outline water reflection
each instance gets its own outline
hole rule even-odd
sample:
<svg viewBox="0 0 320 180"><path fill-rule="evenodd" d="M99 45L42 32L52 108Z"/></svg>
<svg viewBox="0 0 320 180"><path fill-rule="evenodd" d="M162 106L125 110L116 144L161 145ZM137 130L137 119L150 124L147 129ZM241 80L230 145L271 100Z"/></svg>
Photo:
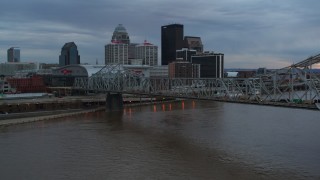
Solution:
<svg viewBox="0 0 320 180"><path fill-rule="evenodd" d="M106 119L111 131L118 131L123 130L123 122L122 118L123 120L124 111L106 111L105 114ZM129 114L129 117L131 117L131 111Z"/></svg>

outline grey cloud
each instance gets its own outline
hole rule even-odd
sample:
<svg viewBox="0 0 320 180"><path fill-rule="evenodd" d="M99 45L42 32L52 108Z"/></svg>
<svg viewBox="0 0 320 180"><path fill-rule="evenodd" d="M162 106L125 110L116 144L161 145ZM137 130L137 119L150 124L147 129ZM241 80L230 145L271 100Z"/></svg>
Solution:
<svg viewBox="0 0 320 180"><path fill-rule="evenodd" d="M317 21L320 14L317 8L320 4L317 0L285 0L281 1L273 0L268 1L258 0L228 0L224 1L210 0L200 0L196 1L188 0L180 1L158 0L112 1L98 0L86 1L82 0L54 1L32 0L16 0L12 11L12 1L4 0L0 7L0 58L5 57L5 51L11 44L17 44L24 47L22 50L29 59L44 60L56 60L63 43L74 40L78 46L82 61L94 62L97 57L101 63L104 58L104 45L110 41L112 33L117 24L122 23L127 29L132 41L141 42L146 39L160 47L160 26L171 23L180 23L185 25L185 35L201 36L206 50L212 50L225 53L227 65L233 66L233 62L239 67L258 67L262 64L276 66L281 66L287 61L300 60L319 51L317 45L319 26Z"/></svg>

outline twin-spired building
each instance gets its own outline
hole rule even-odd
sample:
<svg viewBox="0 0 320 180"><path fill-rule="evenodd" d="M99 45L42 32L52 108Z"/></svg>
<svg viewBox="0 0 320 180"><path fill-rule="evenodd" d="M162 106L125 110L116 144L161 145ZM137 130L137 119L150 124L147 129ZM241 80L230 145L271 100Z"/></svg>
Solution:
<svg viewBox="0 0 320 180"><path fill-rule="evenodd" d="M120 64L125 65L136 64L136 62L142 62L139 64L144 65L148 65L152 66L157 65L158 61L158 47L152 44L145 41L144 43L140 44L134 43L130 43L130 39L128 34L125 28L122 24L119 24L114 30L111 42L109 44L105 45L105 64Z"/></svg>

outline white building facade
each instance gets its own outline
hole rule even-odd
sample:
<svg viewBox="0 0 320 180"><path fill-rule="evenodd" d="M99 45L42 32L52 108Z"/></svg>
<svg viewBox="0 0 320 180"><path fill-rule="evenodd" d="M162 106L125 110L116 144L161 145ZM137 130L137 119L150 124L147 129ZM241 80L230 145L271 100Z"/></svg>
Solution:
<svg viewBox="0 0 320 180"><path fill-rule="evenodd" d="M128 44L121 43L117 42L113 42L111 43L106 45L105 48L105 64L120 64L125 65L129 64L128 57Z"/></svg>
<svg viewBox="0 0 320 180"><path fill-rule="evenodd" d="M135 58L138 59L142 59L142 63L143 65L156 66L158 63L158 47L152 44L145 41L143 44L140 44L136 46L135 51Z"/></svg>

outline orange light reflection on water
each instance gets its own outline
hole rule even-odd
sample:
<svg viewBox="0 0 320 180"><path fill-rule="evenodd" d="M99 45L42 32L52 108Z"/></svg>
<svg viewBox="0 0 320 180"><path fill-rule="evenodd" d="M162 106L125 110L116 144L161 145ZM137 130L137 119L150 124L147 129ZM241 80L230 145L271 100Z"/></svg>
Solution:
<svg viewBox="0 0 320 180"><path fill-rule="evenodd" d="M153 111L156 112L157 112L157 108L155 104L153 107Z"/></svg>
<svg viewBox="0 0 320 180"><path fill-rule="evenodd" d="M124 110L124 114L127 115L131 115L132 113L132 109L130 108L125 108Z"/></svg>
<svg viewBox="0 0 320 180"><path fill-rule="evenodd" d="M185 108L185 104L183 100L182 102L182 110L186 109Z"/></svg>
<svg viewBox="0 0 320 180"><path fill-rule="evenodd" d="M165 104L162 104L162 111L163 111L167 110L165 108Z"/></svg>

